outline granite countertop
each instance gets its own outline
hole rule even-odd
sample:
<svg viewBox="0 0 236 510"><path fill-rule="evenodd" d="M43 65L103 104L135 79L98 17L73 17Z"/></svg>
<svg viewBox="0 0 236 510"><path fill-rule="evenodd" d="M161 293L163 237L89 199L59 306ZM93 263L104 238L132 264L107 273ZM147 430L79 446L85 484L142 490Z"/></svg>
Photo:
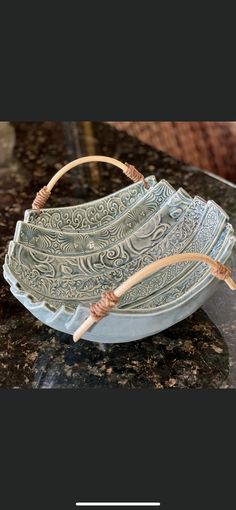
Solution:
<svg viewBox="0 0 236 510"><path fill-rule="evenodd" d="M204 307L185 320L157 335L135 342L107 345L81 341L74 345L71 336L52 330L34 318L11 294L8 285L1 274L0 303L0 387L5 388L160 388L221 388L236 387L236 308L235 297L224 284L220 284L217 291ZM187 166L171 157L150 147L123 133L118 132L108 125L96 122L65 123L55 122L35 123L13 123L16 142L13 156L7 164L0 166L1 177L0 206L1 245L0 252L2 265L9 241L13 238L16 221L22 219L25 208L29 208L36 193L62 165L77 157L90 154L102 154L130 162L142 170L145 175L155 174L158 179L165 178L176 188L182 186L191 194L213 199L228 212L232 225L236 226L236 187L196 168ZM97 164L72 170L55 189L50 200L50 206L71 205L98 198L127 185L127 179L117 171L111 172L107 166Z"/></svg>

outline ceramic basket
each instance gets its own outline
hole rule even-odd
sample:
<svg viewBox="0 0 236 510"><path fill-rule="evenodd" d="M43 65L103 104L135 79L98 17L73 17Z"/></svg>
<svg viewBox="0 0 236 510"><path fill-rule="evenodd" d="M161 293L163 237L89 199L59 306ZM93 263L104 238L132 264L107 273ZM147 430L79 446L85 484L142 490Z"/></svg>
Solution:
<svg viewBox="0 0 236 510"><path fill-rule="evenodd" d="M9 283L13 294L32 314L47 325L60 331L72 334L76 342L81 336L88 340L103 342L124 342L140 339L159 332L188 316L203 304L214 291L220 279L224 279L233 291L236 287L225 264L230 258L235 242L235 236L227 215L213 200L206 201L197 196L192 197L182 188L175 190L165 179L157 182L154 176L145 177L131 165L103 156L90 156L73 161L58 171L48 184L37 193L31 210L26 210L24 220L17 223L14 239L10 242L4 265L4 276ZM131 185L106 197L85 204L58 208L44 208L45 204L56 182L69 170L75 166L95 161L101 161L118 167L133 181Z"/></svg>

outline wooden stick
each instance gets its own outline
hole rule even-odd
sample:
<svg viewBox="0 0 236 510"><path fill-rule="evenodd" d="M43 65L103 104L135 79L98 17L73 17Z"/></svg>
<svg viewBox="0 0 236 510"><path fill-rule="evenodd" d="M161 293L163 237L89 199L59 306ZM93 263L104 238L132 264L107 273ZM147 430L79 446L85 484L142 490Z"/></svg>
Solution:
<svg viewBox="0 0 236 510"><path fill-rule="evenodd" d="M119 298L122 296L135 285L139 283L156 271L167 266L180 262L184 262L197 261L208 264L212 270L212 274L218 278L224 280L231 290L236 290L236 284L230 276L231 270L219 262L206 255L199 253L184 253L180 254L169 256L156 261L146 266L134 274L130 277L113 291L115 297ZM103 296L97 304L100 304L102 312L99 317L95 316L91 313L89 317L84 322L75 332L72 339L76 342L86 333L91 326L109 312L112 307L116 305L115 299L113 305L109 302L108 306L104 306L104 302L106 305L106 296Z"/></svg>
<svg viewBox="0 0 236 510"><path fill-rule="evenodd" d="M39 210L44 207L45 204L50 195L53 188L60 178L71 169L82 164L94 162L102 162L111 164L119 168L134 182L143 181L146 188L146 183L143 175L133 166L126 163L125 164L116 159L110 157L102 156L98 156L88 156L79 158L74 160L67 164L58 171L56 173L52 178L47 185L42 188L37 194L32 204L32 208Z"/></svg>

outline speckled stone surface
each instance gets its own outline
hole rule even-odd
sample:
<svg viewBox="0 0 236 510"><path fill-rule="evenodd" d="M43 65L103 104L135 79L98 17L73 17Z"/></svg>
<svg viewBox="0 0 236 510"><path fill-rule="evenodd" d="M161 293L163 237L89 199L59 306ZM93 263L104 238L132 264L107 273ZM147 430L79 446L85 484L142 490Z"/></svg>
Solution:
<svg viewBox="0 0 236 510"><path fill-rule="evenodd" d="M141 341L107 346L83 341L75 345L70 337L49 328L38 321L11 295L8 285L1 275L0 302L0 387L5 388L156 388L221 388L236 387L236 309L235 298L222 282L217 292L204 308L185 320L160 334ZM198 194L206 199L212 198L227 211L235 227L236 221L236 188L201 171L187 166L164 154L102 123L66 123L47 122L43 123L14 123L16 142L13 158L6 167L1 167L0 214L1 243L0 252L2 262L7 248L7 244L14 234L16 220L22 219L24 210L29 207L37 190L46 184L55 171L70 160L88 154L104 154L130 162L142 170L145 175L154 174L160 179L165 177L175 188L182 186L191 194ZM71 170L55 188L49 205L56 206L71 205L91 200L112 192L128 184L126 178L118 171L102 165L95 164Z"/></svg>

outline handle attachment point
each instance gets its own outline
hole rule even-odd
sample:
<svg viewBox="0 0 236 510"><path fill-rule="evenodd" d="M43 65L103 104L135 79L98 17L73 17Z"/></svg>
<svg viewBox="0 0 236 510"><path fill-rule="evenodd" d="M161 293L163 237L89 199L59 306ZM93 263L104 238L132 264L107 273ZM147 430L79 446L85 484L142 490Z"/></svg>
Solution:
<svg viewBox="0 0 236 510"><path fill-rule="evenodd" d="M32 209L39 210L43 208L46 202L50 196L51 195L51 191L48 190L47 186L42 187L37 193L35 198L32 204Z"/></svg>
<svg viewBox="0 0 236 510"><path fill-rule="evenodd" d="M217 261L216 260L216 265L212 267L211 268L211 274L221 280L225 280L230 277L232 272L230 268Z"/></svg>
<svg viewBox="0 0 236 510"><path fill-rule="evenodd" d="M91 304L90 307L90 311L91 315L95 321L99 321L101 319L114 307L115 307L120 298L112 291L106 291L108 292L103 292L102 295L101 299L96 303Z"/></svg>
<svg viewBox="0 0 236 510"><path fill-rule="evenodd" d="M148 186L146 181L143 175L132 165L126 162L125 165L126 167L123 171L127 177L129 177L132 181L136 183L136 182L143 181L143 184L146 189Z"/></svg>

